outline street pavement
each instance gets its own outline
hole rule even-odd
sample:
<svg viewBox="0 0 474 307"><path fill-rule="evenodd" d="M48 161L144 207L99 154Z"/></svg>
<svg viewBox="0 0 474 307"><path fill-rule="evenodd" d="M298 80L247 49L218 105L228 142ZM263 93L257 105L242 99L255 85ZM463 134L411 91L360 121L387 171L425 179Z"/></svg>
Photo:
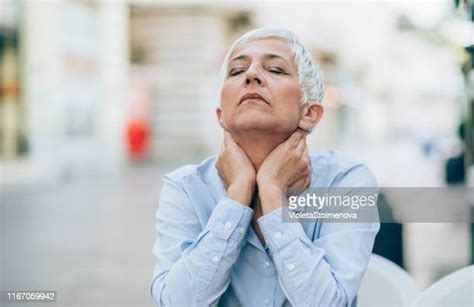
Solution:
<svg viewBox="0 0 474 307"><path fill-rule="evenodd" d="M151 250L155 237L155 214L161 182L162 173L156 165L141 165L127 169L119 175L99 175L69 179L55 184L29 186L1 192L1 289L14 291L53 290L57 292L57 303L43 304L46 306L152 306L149 289L154 262ZM10 303L1 306L44 306L37 303Z"/></svg>

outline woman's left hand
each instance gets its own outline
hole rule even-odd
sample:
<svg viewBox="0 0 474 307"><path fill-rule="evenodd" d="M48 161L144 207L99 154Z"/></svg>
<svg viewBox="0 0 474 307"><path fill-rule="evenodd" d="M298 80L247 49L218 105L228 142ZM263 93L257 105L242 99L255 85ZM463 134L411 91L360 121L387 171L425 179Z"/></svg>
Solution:
<svg viewBox="0 0 474 307"><path fill-rule="evenodd" d="M300 192L307 187L311 179L311 170L308 159L308 155L306 143L306 131L298 128L286 141L276 147L267 157L259 169L257 175L257 182L263 214L267 214L277 208L281 207L289 187L293 194L295 191Z"/></svg>

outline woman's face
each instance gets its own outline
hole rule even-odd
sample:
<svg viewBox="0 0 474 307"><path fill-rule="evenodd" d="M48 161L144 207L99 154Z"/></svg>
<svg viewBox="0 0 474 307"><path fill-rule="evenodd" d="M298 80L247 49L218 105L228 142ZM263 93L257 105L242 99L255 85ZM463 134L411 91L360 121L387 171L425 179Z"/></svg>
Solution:
<svg viewBox="0 0 474 307"><path fill-rule="evenodd" d="M221 100L220 107L216 110L220 125L232 132L242 132L248 130L270 131L274 133L288 134L294 131L298 126L302 111L300 103L303 93L300 87L297 72L290 46L287 42L276 38L268 38L247 43L235 49L230 56L227 71L221 92Z"/></svg>

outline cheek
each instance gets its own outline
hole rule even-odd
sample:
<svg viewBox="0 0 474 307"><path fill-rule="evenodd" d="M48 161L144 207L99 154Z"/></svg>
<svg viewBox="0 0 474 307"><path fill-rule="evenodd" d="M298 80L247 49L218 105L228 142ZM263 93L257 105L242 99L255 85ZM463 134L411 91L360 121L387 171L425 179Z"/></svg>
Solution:
<svg viewBox="0 0 474 307"><path fill-rule="evenodd" d="M220 98L222 107L228 106L228 105L232 103L232 102L235 97L235 88L230 81L226 81L224 85L222 86Z"/></svg>
<svg viewBox="0 0 474 307"><path fill-rule="evenodd" d="M288 87L286 91L286 95L294 101L298 103L299 104L301 100L302 96L302 91L300 86L298 82L297 84L292 83L292 85Z"/></svg>
<svg viewBox="0 0 474 307"><path fill-rule="evenodd" d="M300 102L302 98L302 91L298 83L292 82L287 83L289 84L279 86L275 92L279 111L278 112L281 119L292 127L297 124L300 118Z"/></svg>
<svg viewBox="0 0 474 307"><path fill-rule="evenodd" d="M302 98L302 91L298 83L290 82L289 84L276 87L276 94L277 92L276 98L278 101L279 105L284 106L285 109L292 109L299 110L300 102Z"/></svg>

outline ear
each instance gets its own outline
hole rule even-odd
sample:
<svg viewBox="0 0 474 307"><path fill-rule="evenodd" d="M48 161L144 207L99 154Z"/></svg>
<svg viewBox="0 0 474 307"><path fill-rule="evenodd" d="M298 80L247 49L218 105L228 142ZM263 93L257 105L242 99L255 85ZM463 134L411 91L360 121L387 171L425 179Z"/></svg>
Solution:
<svg viewBox="0 0 474 307"><path fill-rule="evenodd" d="M217 107L215 113L216 111L216 115L219 125L224 129L223 119L222 116L222 111L220 107Z"/></svg>
<svg viewBox="0 0 474 307"><path fill-rule="evenodd" d="M316 125L322 117L324 113L324 107L319 102L310 100L302 106L302 114L298 126L300 128L307 131L311 131Z"/></svg>

